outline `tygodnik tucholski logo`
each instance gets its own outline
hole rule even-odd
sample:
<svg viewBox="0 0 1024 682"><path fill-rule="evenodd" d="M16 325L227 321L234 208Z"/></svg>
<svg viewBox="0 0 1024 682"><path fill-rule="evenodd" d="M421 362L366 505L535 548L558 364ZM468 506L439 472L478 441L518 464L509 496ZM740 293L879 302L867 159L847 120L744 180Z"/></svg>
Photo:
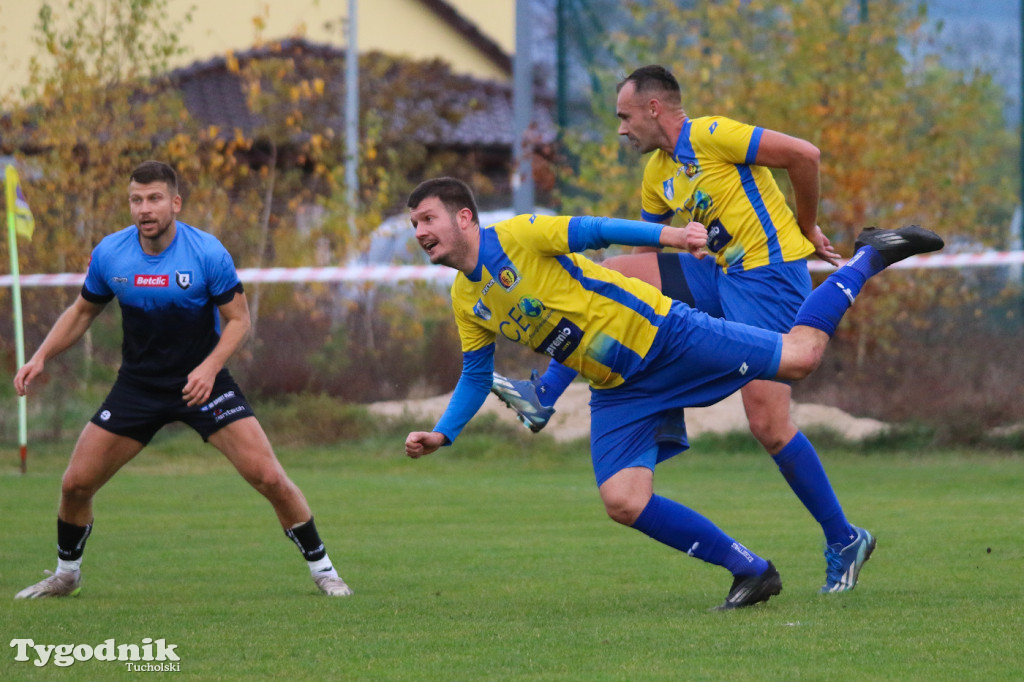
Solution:
<svg viewBox="0 0 1024 682"><path fill-rule="evenodd" d="M167 644L165 639L154 639L147 637L142 639L141 644L117 644L114 639L108 639L98 645L82 644L37 644L31 639L24 638L11 640L10 647L15 649L14 660L18 662L32 662L35 667L44 667L51 663L58 667L68 667L77 662L83 662L91 660L113 662L125 666L128 671L137 672L159 672L180 671L180 659L176 651L177 644Z"/></svg>

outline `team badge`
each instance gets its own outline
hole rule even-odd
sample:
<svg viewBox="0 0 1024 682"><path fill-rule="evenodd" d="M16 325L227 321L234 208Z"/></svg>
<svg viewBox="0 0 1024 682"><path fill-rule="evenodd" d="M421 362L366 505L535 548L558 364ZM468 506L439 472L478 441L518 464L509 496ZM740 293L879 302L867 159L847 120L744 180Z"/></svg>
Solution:
<svg viewBox="0 0 1024 682"><path fill-rule="evenodd" d="M663 181L663 193L667 200L671 201L674 197L674 179L670 178L670 179Z"/></svg>
<svg viewBox="0 0 1024 682"><path fill-rule="evenodd" d="M683 165L683 171L686 176L691 179L700 173L700 169L699 165L695 162L689 162Z"/></svg>
<svg viewBox="0 0 1024 682"><path fill-rule="evenodd" d="M473 313L478 317L486 321L491 319L492 315L490 309L479 299L473 308Z"/></svg>
<svg viewBox="0 0 1024 682"><path fill-rule="evenodd" d="M520 282L520 276L513 266L509 265L510 266L505 266L500 269L497 279L502 288L509 292Z"/></svg>
<svg viewBox="0 0 1024 682"><path fill-rule="evenodd" d="M177 285L183 290L187 290L192 284L192 278L193 274L192 271L175 271L175 277Z"/></svg>

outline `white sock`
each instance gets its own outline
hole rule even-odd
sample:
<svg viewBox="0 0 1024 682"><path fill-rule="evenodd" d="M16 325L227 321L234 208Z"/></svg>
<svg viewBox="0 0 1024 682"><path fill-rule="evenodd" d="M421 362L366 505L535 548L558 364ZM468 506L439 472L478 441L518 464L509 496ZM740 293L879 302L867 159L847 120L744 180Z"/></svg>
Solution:
<svg viewBox="0 0 1024 682"><path fill-rule="evenodd" d="M311 574L315 576L324 575L329 575L338 576L328 555L326 555L320 560L307 562L310 569Z"/></svg>
<svg viewBox="0 0 1024 682"><path fill-rule="evenodd" d="M58 558L57 573L75 572L79 572L82 561L81 556L79 559L71 561L65 560Z"/></svg>

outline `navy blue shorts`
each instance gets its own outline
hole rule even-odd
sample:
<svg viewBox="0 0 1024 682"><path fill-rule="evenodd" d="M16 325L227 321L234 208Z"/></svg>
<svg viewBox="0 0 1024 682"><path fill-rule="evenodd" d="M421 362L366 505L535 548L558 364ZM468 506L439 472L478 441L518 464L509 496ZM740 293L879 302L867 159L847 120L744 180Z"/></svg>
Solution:
<svg viewBox="0 0 1024 682"><path fill-rule="evenodd" d="M618 471L632 466L644 466L653 470L656 463L675 455L685 449L685 441L672 443L663 437L681 408L711 405L734 393L751 380L775 378L781 358L782 337L779 333L714 318L675 301L639 370L618 387L591 390L591 453L596 480L599 486Z"/></svg>
<svg viewBox="0 0 1024 682"><path fill-rule="evenodd" d="M100 408L90 421L107 431L139 441L145 446L165 424L177 421L184 422L200 434L204 441L221 428L235 421L255 414L233 378L225 368L217 375L210 398L202 405L188 407L182 396L180 388L168 389L158 389L141 385L120 375Z"/></svg>

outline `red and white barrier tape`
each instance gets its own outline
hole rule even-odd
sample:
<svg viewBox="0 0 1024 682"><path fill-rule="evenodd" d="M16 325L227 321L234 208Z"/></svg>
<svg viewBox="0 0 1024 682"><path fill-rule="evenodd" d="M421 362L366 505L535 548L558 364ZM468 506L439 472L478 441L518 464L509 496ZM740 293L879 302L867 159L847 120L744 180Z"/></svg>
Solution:
<svg viewBox="0 0 1024 682"><path fill-rule="evenodd" d="M447 267L435 266L400 266L379 265L373 266L317 267L242 269L238 271L240 279L247 283L348 282L394 283L404 281L426 281L449 283L454 279L455 271ZM898 269L951 267L956 268L1024 264L1024 251L1005 251L962 254L940 254L915 256L891 266ZM86 275L78 273L60 273L56 274L27 274L20 277L21 287L70 286L81 286ZM833 271L834 267L822 261L811 260L808 265L812 271ZM10 287L13 279L11 275L0 275L0 287Z"/></svg>
<svg viewBox="0 0 1024 682"><path fill-rule="evenodd" d="M261 269L250 268L238 270L239 278L246 283L285 283L308 282L391 283L403 281L432 281L448 283L454 280L455 271L449 268L433 266L380 266L269 268ZM81 286L85 278L85 274L75 273L30 274L19 277L21 287L70 286ZM0 286L11 286L13 278L9 275L0 275Z"/></svg>
<svg viewBox="0 0 1024 682"><path fill-rule="evenodd" d="M952 254L930 254L915 256L890 266L896 269L927 268L956 268L990 266L1011 265L1024 263L1024 251L985 251L987 252ZM835 268L824 261L814 260L808 260L809 268L813 271L831 271Z"/></svg>

